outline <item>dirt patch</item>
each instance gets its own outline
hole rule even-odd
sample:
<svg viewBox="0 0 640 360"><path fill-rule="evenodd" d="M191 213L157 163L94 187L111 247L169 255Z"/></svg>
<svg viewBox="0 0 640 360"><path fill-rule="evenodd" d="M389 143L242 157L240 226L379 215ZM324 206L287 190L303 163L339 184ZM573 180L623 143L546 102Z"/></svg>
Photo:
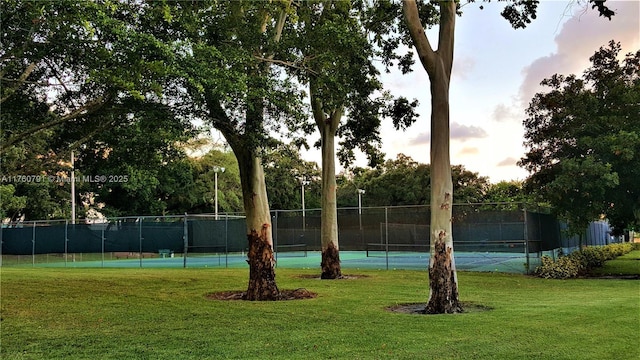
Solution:
<svg viewBox="0 0 640 360"><path fill-rule="evenodd" d="M348 279L346 280L365 278L370 277L367 275L342 275L339 277L335 279L322 279L320 275L299 275L298 278L309 279L328 280L333 280Z"/></svg>
<svg viewBox="0 0 640 360"><path fill-rule="evenodd" d="M291 290L281 290L277 298L273 299L274 300L282 301L287 300L294 300L311 299L317 297L317 293L312 292L302 288ZM241 300L245 299L245 292L241 291L222 291L220 292L210 293L206 295L206 298L212 300Z"/></svg>
<svg viewBox="0 0 640 360"><path fill-rule="evenodd" d="M396 313L412 314L421 315L429 315L426 311L426 303L408 303L406 304L399 304L391 306L384 308L388 311ZM491 307L483 305L467 302L462 302L461 304L463 309L464 309L463 313L472 313L488 311L494 310Z"/></svg>

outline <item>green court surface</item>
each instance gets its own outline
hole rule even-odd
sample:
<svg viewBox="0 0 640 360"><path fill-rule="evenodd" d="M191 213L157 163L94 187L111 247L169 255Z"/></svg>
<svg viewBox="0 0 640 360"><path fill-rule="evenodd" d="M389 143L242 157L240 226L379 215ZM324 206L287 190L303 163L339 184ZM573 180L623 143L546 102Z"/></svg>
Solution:
<svg viewBox="0 0 640 360"><path fill-rule="evenodd" d="M246 253L189 254L186 259L180 254L162 257L157 254L144 254L141 260L138 253L130 253L130 258L116 258L110 253L100 254L69 254L65 260L63 255L57 254L30 256L4 256L2 266L41 267L98 268L131 268L135 267L154 268L248 268L246 261ZM341 265L343 269L411 269L416 270L427 269L429 260L429 253L410 252L358 251L340 251ZM531 254L528 261L524 253L455 252L456 269L461 270L487 272L527 273L527 264L530 271L540 264L537 254ZM321 255L320 251L293 251L276 253L276 267L308 269L320 267Z"/></svg>

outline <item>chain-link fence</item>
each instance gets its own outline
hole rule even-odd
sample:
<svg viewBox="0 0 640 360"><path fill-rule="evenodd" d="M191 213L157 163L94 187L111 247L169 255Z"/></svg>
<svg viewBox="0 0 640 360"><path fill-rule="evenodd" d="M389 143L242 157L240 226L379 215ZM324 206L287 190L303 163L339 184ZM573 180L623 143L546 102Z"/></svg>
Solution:
<svg viewBox="0 0 640 360"><path fill-rule="evenodd" d="M2 266L119 267L246 267L247 235L245 219L240 215L220 215L146 216L115 218L102 222L73 224L69 221L35 221L4 224L0 233L2 245ZM491 204L468 205L453 206L453 236L457 268L462 270L528 273L538 264L542 253L554 255L561 250L565 252L575 243L574 238L562 237L561 225L552 215L520 209L516 204ZM402 207L338 208L339 249L343 268L389 268L427 269L429 256L429 225L430 215L428 206L406 206ZM272 220L274 248L278 266L289 267L319 267L321 246L321 211L317 209L289 211L272 211ZM606 236L606 228L599 225L599 230L590 229L585 239L587 245L602 245L617 240Z"/></svg>

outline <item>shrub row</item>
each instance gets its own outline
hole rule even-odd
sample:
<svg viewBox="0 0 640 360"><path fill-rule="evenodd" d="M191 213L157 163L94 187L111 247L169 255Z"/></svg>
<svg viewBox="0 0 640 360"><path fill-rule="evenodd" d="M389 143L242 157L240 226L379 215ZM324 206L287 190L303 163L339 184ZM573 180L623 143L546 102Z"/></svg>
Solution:
<svg viewBox="0 0 640 360"><path fill-rule="evenodd" d="M544 278L561 279L573 278L579 276L585 275L594 268L601 267L605 261L614 259L633 250L634 246L630 243L621 243L617 244L612 244L604 246L590 246L574 252L566 256L561 256L555 261L548 256L541 257L541 265L535 269L534 275Z"/></svg>

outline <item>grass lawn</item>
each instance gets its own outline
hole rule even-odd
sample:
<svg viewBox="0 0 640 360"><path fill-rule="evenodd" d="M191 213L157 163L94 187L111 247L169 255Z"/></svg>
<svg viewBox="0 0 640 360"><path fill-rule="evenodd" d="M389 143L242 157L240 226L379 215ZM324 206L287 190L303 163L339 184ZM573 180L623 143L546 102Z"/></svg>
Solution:
<svg viewBox="0 0 640 360"><path fill-rule="evenodd" d="M634 251L619 257L613 260L606 261L603 267L592 270L592 274L597 276L612 275L640 275L640 250L634 250Z"/></svg>
<svg viewBox="0 0 640 360"><path fill-rule="evenodd" d="M425 302L428 296L427 271L349 271L346 275L367 275L361 278L331 281L299 277L303 274L318 274L318 270L277 269L278 286L283 289L305 288L319 294L315 299L274 302L219 301L206 299L206 294L215 291L245 289L248 277L248 269L35 269L8 268L1 270L1 358L6 359L311 359L640 359L640 281L601 279L549 280L511 274L458 272L462 301L493 307L491 311L432 316L390 313L384 307L400 303Z"/></svg>

